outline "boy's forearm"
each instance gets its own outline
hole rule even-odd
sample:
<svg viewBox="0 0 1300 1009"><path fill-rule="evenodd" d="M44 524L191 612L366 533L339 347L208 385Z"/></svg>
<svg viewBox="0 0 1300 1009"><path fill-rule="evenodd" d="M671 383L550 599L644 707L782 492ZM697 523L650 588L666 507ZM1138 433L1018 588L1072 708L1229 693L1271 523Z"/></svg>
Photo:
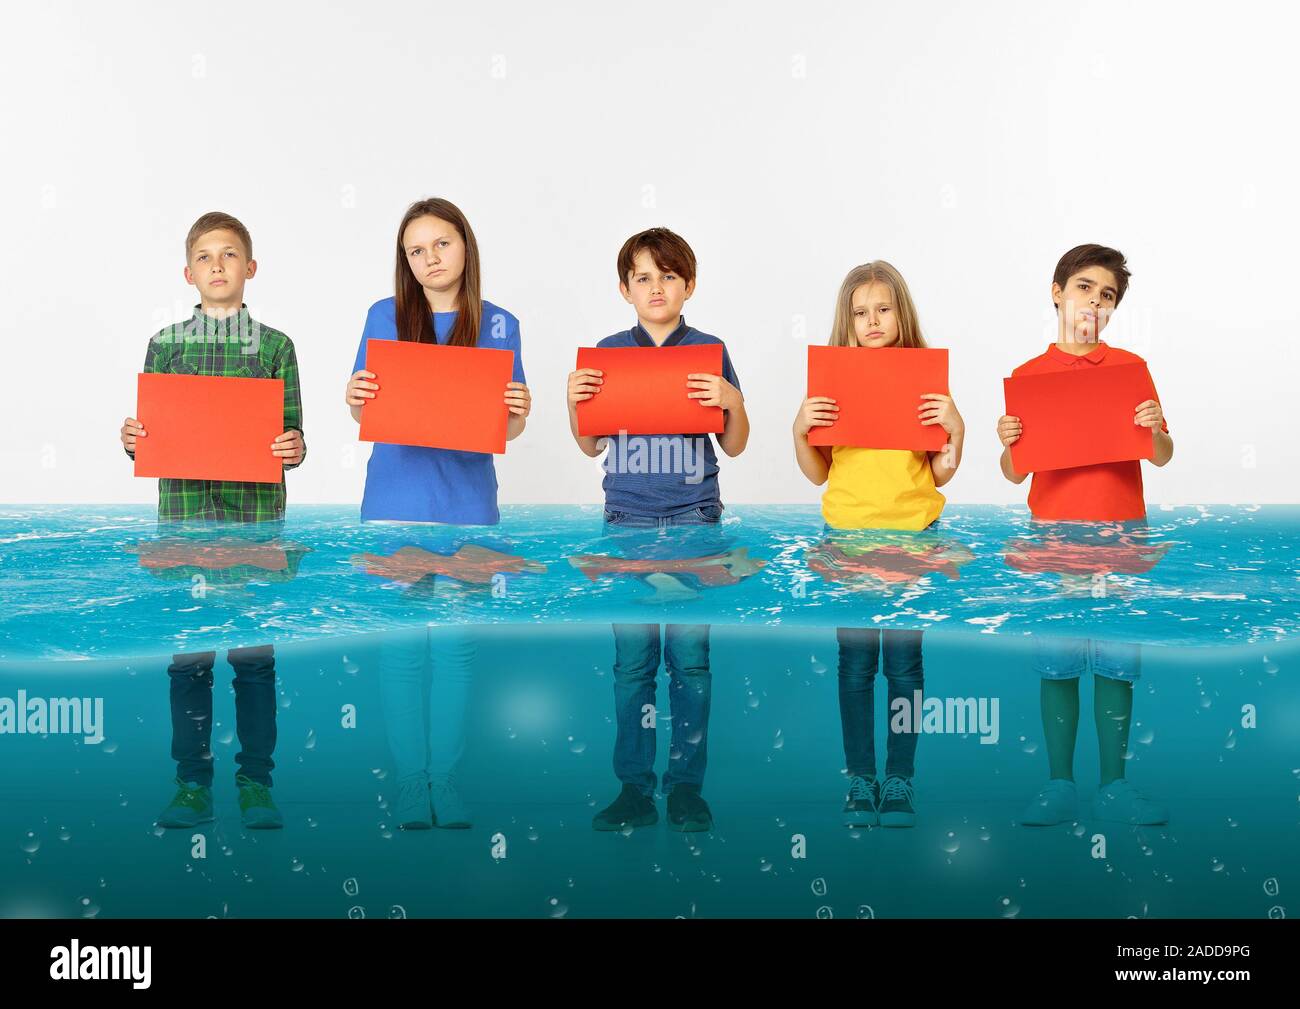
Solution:
<svg viewBox="0 0 1300 1009"><path fill-rule="evenodd" d="M724 424L724 430L718 437L718 444L728 456L734 457L739 455L746 447L750 429L750 425L743 403L731 411L727 409Z"/></svg>
<svg viewBox="0 0 1300 1009"><path fill-rule="evenodd" d="M568 409L571 433L579 448L588 456L593 458L600 455L603 450L600 437L594 436L586 436L578 434L578 423L576 405L570 401Z"/></svg>
<svg viewBox="0 0 1300 1009"><path fill-rule="evenodd" d="M1165 432L1158 428L1153 431L1153 442L1154 452L1152 461L1155 466L1163 466L1171 460L1174 449L1172 438Z"/></svg>

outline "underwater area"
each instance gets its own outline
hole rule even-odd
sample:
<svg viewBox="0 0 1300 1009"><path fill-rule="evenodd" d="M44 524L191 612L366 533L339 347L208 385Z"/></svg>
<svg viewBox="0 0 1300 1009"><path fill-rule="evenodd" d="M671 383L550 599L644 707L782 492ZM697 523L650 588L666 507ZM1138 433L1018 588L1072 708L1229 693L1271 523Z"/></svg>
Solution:
<svg viewBox="0 0 1300 1009"><path fill-rule="evenodd" d="M1288 506L1154 506L1143 524L1034 523L1023 508L951 505L936 528L917 533L827 531L815 506L733 506L717 525L607 530L599 506L505 506L499 527L360 524L354 507L294 506L283 523L165 527L146 506L6 506L0 519L0 917L1119 917L1285 917L1300 880L1299 508ZM887 704L888 653L876 678L871 730L858 707L851 745L873 747L883 777L892 715L914 747L914 827L845 824L849 725L841 706L841 666L850 641L857 661L880 640L920 647L924 687ZM635 718L622 729L642 757L653 740L656 824L594 831L593 818L616 797L616 657L643 662L638 686L620 688ZM1076 816L1045 827L1020 822L1063 745L1059 719L1044 719L1044 697L1069 697L1077 674ZM453 828L401 829L401 791L414 766L454 783L459 814ZM1097 815L1099 779L1117 737L1124 776L1167 813L1166 822L1138 824ZM211 778L212 819L179 829L155 822L177 790L178 760ZM696 781L713 818L708 830L675 831L668 820L663 774ZM264 830L243 823L236 772L266 781L283 824ZM1131 713L1121 728L1093 699L1116 684L1131 685Z"/></svg>

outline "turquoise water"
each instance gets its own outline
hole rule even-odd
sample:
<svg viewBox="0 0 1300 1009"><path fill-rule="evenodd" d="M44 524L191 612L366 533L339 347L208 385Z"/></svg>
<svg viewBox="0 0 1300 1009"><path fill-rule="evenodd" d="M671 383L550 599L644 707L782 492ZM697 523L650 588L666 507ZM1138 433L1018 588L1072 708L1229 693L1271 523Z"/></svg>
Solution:
<svg viewBox="0 0 1300 1009"><path fill-rule="evenodd" d="M160 530L147 508L7 508L0 515L0 698L97 698L102 704L102 742L71 732L0 733L0 916L793 916L797 917L1286 916L1300 884L1300 712L1296 550L1300 513L1292 508L1183 507L1152 511L1147 527L1053 534L1012 508L951 508L935 533L825 538L816 509L734 507L718 530L604 537L596 508L507 508L502 526L485 531L357 525L352 509L296 508L282 528ZM713 831L684 835L658 826L598 834L590 818L615 796L611 621L710 623L713 693L704 791L716 819ZM837 626L923 629L927 698L997 700L996 742L980 731L929 732L918 740L915 829L847 828L840 822L845 783L837 694ZM1143 644L1125 775L1169 808L1169 824L1144 828L1096 820L1090 809L1099 769L1087 674L1074 770L1083 802L1077 821L1046 828L1020 827L1017 814L1048 777L1032 639L1062 633ZM243 830L234 790L235 723L229 664L218 654L212 738L217 822L192 830L163 830L152 823L173 792L168 664L173 653L274 643L276 672L274 797L286 819L283 831ZM465 737L456 779L474 820L470 830L399 831L393 823L395 772L379 685L379 650L394 633L428 623L468 626L476 648L468 691L458 692L428 670L430 720ZM884 677L877 689L877 748L884 760ZM669 752L669 717L657 724L661 775ZM657 702L667 712L665 673Z"/></svg>

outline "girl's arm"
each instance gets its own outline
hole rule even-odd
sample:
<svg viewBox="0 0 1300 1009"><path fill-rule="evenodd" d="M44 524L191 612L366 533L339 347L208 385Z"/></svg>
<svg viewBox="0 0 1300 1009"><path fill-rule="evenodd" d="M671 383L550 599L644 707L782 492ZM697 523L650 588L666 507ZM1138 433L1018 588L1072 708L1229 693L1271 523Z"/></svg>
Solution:
<svg viewBox="0 0 1300 1009"><path fill-rule="evenodd" d="M942 487L951 479L960 465L964 443L964 422L951 397L944 394L923 394L919 414L923 426L941 425L947 435L947 443L943 449L929 453L929 459L936 487Z"/></svg>
<svg viewBox="0 0 1300 1009"><path fill-rule="evenodd" d="M509 409L506 440L510 441L518 437L526 427L527 418L531 409L531 395L525 383L512 381L506 384L505 403Z"/></svg>
<svg viewBox="0 0 1300 1009"><path fill-rule="evenodd" d="M829 447L811 446L808 442L808 434L812 427L832 425L838 414L838 407L833 399L826 397L809 397L803 401L793 426L793 431L796 459L800 469L813 484L819 486L827 481L832 458L832 451Z"/></svg>

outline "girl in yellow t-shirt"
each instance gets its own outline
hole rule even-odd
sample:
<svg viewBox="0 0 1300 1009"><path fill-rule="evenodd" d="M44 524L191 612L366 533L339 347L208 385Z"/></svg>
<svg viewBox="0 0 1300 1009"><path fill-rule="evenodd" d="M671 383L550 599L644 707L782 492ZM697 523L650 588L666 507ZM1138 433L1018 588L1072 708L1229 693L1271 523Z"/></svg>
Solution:
<svg viewBox="0 0 1300 1009"><path fill-rule="evenodd" d="M812 427L833 425L839 411L834 400L824 396L804 399L792 430L799 469L816 485L826 485L821 511L829 529L923 530L936 523L946 501L938 489L953 477L961 460L965 426L950 395L933 393L922 396L917 408L923 424L943 426L949 442L938 452L809 446L808 434ZM912 782L917 741L915 732L895 732L891 716L885 780L877 780L874 738L874 683L882 652L892 716L900 699L910 709L923 687L922 632L839 628L839 695L849 788L844 810L847 825L913 826L915 819ZM884 347L925 347L914 303L903 277L887 262L875 261L851 269L839 290L830 345L872 349Z"/></svg>

